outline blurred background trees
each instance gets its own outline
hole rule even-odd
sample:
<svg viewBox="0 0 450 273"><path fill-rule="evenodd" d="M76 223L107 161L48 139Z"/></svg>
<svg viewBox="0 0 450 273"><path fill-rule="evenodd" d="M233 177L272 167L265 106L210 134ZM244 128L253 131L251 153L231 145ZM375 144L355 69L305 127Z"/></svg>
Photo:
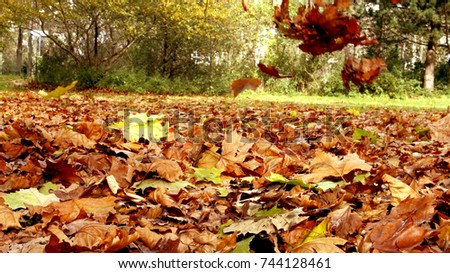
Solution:
<svg viewBox="0 0 450 273"><path fill-rule="evenodd" d="M5 0L0 3L0 56L1 74L20 74L44 87L65 84L77 79L81 88L107 88L128 91L145 91L180 94L190 93L215 94L228 92L230 81L245 77L258 77L264 79L264 88L272 91L285 93L298 92L323 95L364 93L385 94L393 97L448 93L450 81L449 59L448 0L410 0L394 4L389 0L355 0L350 11L351 15L359 19L366 35L378 39L379 43L364 50L354 48L355 53L364 56L384 58L389 66L376 83L346 90L340 78L344 52L340 52L314 57L298 50L298 41L288 40L277 33L272 20L273 6L280 3L276 0L248 0L252 15L244 12L240 1L214 0L185 1L153 0ZM276 66L283 73L296 74L292 79L271 79L259 72L256 65L259 61ZM312 0L291 1L293 14L297 4L310 4Z"/></svg>

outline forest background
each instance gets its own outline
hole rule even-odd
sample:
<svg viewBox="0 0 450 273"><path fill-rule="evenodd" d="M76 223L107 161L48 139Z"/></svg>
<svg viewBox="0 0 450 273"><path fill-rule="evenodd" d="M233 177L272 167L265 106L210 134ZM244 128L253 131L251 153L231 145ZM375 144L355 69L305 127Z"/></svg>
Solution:
<svg viewBox="0 0 450 273"><path fill-rule="evenodd" d="M222 94L229 91L229 83L236 79L247 77L262 77L266 91L286 94L341 95L373 94L399 98L419 96L444 95L450 93L449 32L448 15L450 7L448 1L437 1L413 0L395 4L388 0L357 1L345 12L359 20L363 33L369 37L377 39L379 43L368 47L356 47L315 57L298 49L298 41L287 39L277 32L273 19L273 7L281 3L276 0L260 0L246 1L251 8L251 13L244 12L240 1L205 0L193 1L116 0L86 0L68 1L46 0L8 0L0 2L0 62L2 74L20 74L40 88L66 84L78 79L78 89L110 89L134 92L148 91L161 94ZM352 55L383 58L388 66L374 84L346 89L342 83L341 72L345 56L350 50ZM272 65L284 73L294 74L293 78L275 79L261 73L256 65L260 62ZM296 12L296 4L309 5L308 1L300 0L291 2L292 14Z"/></svg>

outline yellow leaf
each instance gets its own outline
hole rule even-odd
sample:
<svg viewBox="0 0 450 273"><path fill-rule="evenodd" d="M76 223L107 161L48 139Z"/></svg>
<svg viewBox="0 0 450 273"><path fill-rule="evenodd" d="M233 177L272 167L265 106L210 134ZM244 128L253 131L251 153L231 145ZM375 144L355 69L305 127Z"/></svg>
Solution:
<svg viewBox="0 0 450 273"><path fill-rule="evenodd" d="M304 244L310 241L312 241L316 239L325 237L327 234L328 228L328 224L330 220L331 219L327 218L313 228L306 238L303 240L302 244Z"/></svg>
<svg viewBox="0 0 450 273"><path fill-rule="evenodd" d="M78 81L73 81L71 84L65 87L59 86L55 89L49 93L45 96L44 97L45 99L52 98L58 98L65 94L67 92L71 90L76 86L77 82Z"/></svg>

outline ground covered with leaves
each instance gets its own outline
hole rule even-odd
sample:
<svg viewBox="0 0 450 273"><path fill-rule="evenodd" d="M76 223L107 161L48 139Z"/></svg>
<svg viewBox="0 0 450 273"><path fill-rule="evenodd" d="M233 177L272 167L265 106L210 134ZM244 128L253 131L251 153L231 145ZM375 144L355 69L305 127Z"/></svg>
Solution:
<svg viewBox="0 0 450 273"><path fill-rule="evenodd" d="M0 92L0 252L450 252L449 131L449 121L444 112L345 108L336 106L312 107L296 104L282 104L256 101L248 103L225 99L175 97L72 94L53 99L34 92Z"/></svg>

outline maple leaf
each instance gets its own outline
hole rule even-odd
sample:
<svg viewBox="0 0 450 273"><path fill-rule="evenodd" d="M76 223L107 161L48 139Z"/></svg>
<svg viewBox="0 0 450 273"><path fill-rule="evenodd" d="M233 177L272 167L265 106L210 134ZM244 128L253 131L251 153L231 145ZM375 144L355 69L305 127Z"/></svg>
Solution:
<svg viewBox="0 0 450 273"><path fill-rule="evenodd" d="M450 143L450 115L446 115L446 116L437 121L433 123L430 123L428 126L431 132L431 139L438 142L446 143Z"/></svg>
<svg viewBox="0 0 450 273"><path fill-rule="evenodd" d="M244 79L240 79L233 81L230 85L230 89L233 96L235 97L241 93L243 91L247 89L256 90L262 83L262 81L258 79L254 78L242 78Z"/></svg>
<svg viewBox="0 0 450 273"><path fill-rule="evenodd" d="M383 174L382 179L383 181L388 183L390 192L394 198L391 203L394 207L398 205L404 200L409 197L414 198L420 197L419 196L419 194L408 185L401 181L387 174Z"/></svg>
<svg viewBox="0 0 450 273"><path fill-rule="evenodd" d="M429 221L435 213L435 209L434 196L432 195L416 198L408 198L404 200L396 207L394 207L389 215L381 221L375 224L373 228L368 235L375 249L384 252L398 252L411 250L422 243L422 242L429 233L426 227L422 224Z"/></svg>
<svg viewBox="0 0 450 273"><path fill-rule="evenodd" d="M361 86L362 83L371 83L377 79L382 70L386 69L386 64L383 59L378 58L372 59L361 58L361 61L353 57L349 57L345 60L343 69L341 73L344 84L347 89L350 89L349 81L353 82L357 86Z"/></svg>
<svg viewBox="0 0 450 273"><path fill-rule="evenodd" d="M337 236L342 238L346 238L349 234L353 234L361 228L363 224L361 216L355 212L352 212L352 208L348 205L343 208L334 211L330 213L330 229L335 231Z"/></svg>
<svg viewBox="0 0 450 273"><path fill-rule="evenodd" d="M14 210L21 208L26 208L26 205L36 206L40 206L44 207L49 205L55 202L59 202L59 198L58 198L53 194L48 194L48 195L40 193L37 188L31 188L29 189L22 189L18 191L7 194L2 197L7 205Z"/></svg>
<svg viewBox="0 0 450 273"><path fill-rule="evenodd" d="M305 183L316 183L321 181L327 177L342 177L347 174L355 170L370 171L372 167L363 160L359 158L357 154L349 154L340 159L336 156L332 154L323 152L324 151L317 151L315 157L311 162L309 169L310 174L299 175L298 177Z"/></svg>
<svg viewBox="0 0 450 273"><path fill-rule="evenodd" d="M257 65L260 70L266 74L267 74L276 78L290 78L294 76L292 75L280 75L278 71L275 67L271 65L267 66L260 62L259 61L258 65Z"/></svg>
<svg viewBox="0 0 450 273"><path fill-rule="evenodd" d="M169 181L173 182L179 179L179 178L185 174L177 162L173 160L172 160L159 159L152 163L150 167L150 171L155 171L159 174L158 175Z"/></svg>
<svg viewBox="0 0 450 273"><path fill-rule="evenodd" d="M0 227L2 231L12 228L12 229L17 228L21 228L20 220L21 216L21 214L12 210L13 209L0 205Z"/></svg>

